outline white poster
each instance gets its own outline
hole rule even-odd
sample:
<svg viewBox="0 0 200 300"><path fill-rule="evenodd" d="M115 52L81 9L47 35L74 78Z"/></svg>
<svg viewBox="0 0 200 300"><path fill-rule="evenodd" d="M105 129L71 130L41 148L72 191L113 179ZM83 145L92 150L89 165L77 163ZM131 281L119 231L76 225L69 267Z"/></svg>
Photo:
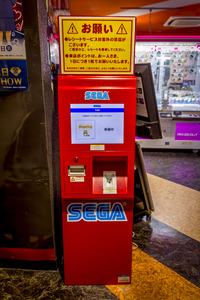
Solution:
<svg viewBox="0 0 200 300"><path fill-rule="evenodd" d="M124 104L70 104L71 122L71 130L72 144L124 144Z"/></svg>

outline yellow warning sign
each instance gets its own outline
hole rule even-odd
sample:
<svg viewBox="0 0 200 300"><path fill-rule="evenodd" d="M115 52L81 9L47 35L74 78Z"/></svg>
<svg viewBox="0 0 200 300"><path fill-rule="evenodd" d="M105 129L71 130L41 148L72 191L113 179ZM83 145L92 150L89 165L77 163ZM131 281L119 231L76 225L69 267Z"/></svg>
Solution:
<svg viewBox="0 0 200 300"><path fill-rule="evenodd" d="M60 43L60 49L61 73L64 74L114 74L133 74L135 41L135 17L127 17L123 18L119 17L67 17L61 16L59 19Z"/></svg>
<svg viewBox="0 0 200 300"><path fill-rule="evenodd" d="M117 32L117 34L127 34L127 32L125 26L122 24L121 24Z"/></svg>
<svg viewBox="0 0 200 300"><path fill-rule="evenodd" d="M72 22L67 33L70 34L78 34L78 32L76 28Z"/></svg>

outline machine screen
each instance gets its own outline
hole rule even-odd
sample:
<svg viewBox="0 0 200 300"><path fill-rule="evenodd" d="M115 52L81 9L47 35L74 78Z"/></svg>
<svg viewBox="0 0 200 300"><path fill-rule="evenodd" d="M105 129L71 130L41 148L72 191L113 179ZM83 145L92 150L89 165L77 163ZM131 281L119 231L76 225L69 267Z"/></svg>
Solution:
<svg viewBox="0 0 200 300"><path fill-rule="evenodd" d="M141 77L137 77L136 79L137 81L136 100L136 107L137 115L144 116L144 117L148 117L148 114L145 100L143 86Z"/></svg>
<svg viewBox="0 0 200 300"><path fill-rule="evenodd" d="M124 144L124 104L70 104L71 126L71 134L72 144Z"/></svg>

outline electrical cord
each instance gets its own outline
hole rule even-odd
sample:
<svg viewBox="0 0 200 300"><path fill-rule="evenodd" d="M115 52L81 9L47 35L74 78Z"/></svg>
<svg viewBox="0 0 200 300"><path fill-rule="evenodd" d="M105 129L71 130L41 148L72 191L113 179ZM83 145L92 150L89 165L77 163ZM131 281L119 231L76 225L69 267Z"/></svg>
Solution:
<svg viewBox="0 0 200 300"><path fill-rule="evenodd" d="M138 245L134 242L132 242L133 248L133 250L136 250L138 247ZM135 234L136 233L132 232L132 238L134 238Z"/></svg>

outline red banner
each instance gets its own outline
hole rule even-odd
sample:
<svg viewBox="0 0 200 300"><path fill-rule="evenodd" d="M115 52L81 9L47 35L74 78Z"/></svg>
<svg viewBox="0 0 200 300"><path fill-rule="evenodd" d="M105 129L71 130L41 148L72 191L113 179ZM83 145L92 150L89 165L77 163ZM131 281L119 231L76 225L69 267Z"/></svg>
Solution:
<svg viewBox="0 0 200 300"><path fill-rule="evenodd" d="M17 0L14 6L13 7L14 14L15 18L16 30L22 32L23 32L23 29L24 23L22 9L22 0Z"/></svg>

